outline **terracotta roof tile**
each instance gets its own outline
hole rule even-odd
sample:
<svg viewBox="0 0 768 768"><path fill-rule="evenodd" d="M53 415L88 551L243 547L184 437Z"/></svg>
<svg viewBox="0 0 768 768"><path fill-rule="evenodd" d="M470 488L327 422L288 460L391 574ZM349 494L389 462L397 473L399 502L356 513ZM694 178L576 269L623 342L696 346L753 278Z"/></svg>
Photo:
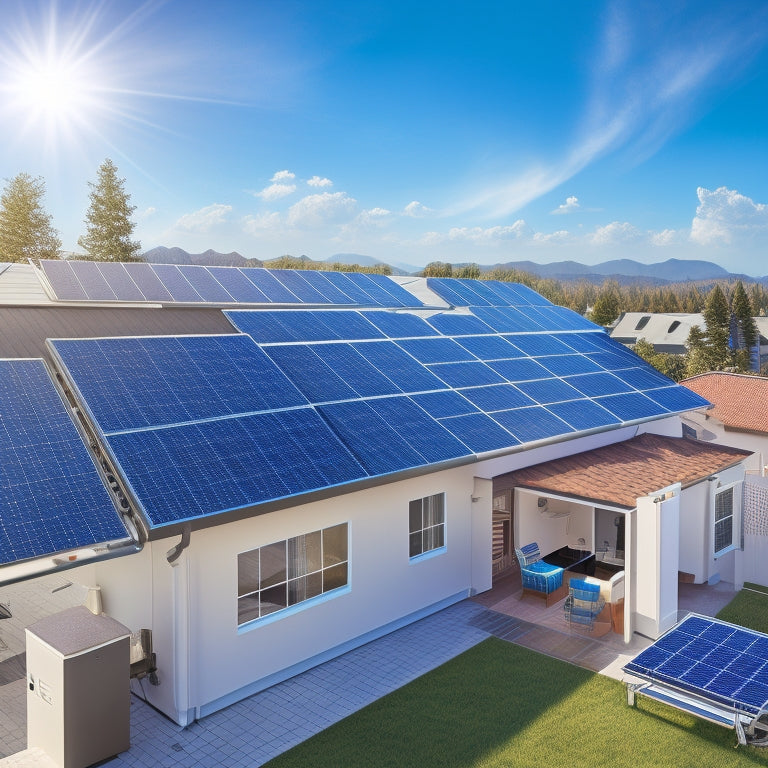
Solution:
<svg viewBox="0 0 768 768"><path fill-rule="evenodd" d="M768 378L755 376L720 372L713 372L690 378L680 383L709 400L715 407L706 414L722 422L727 428L768 433Z"/></svg>
<svg viewBox="0 0 768 768"><path fill-rule="evenodd" d="M632 509L636 506L636 498L654 493L678 481L685 487L735 464L751 454L749 451L682 438L674 438L651 434L643 434L630 440L536 465L511 473L511 478L516 486Z"/></svg>

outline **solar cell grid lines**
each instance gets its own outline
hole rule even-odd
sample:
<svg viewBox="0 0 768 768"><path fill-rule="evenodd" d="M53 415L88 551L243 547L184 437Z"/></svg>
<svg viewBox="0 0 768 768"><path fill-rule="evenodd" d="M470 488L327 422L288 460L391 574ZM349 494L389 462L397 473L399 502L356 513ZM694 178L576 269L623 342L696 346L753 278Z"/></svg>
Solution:
<svg viewBox="0 0 768 768"><path fill-rule="evenodd" d="M5 564L116 540L128 540L129 536L64 405L49 376L42 360L17 360L0 360L0 563Z"/></svg>
<svg viewBox="0 0 768 768"><path fill-rule="evenodd" d="M757 715L768 700L768 636L751 630L704 616L690 615L624 666L625 671L650 681L668 685L752 716Z"/></svg>
<svg viewBox="0 0 768 768"><path fill-rule="evenodd" d="M461 336L477 334L490 334L495 332L479 318L474 315L442 312L438 314L432 315L426 318L426 322L440 333L447 336Z"/></svg>

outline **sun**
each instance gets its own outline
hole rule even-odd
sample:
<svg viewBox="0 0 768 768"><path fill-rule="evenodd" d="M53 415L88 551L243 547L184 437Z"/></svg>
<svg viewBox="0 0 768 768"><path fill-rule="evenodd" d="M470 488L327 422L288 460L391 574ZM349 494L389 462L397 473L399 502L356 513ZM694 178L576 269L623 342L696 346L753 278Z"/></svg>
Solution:
<svg viewBox="0 0 768 768"><path fill-rule="evenodd" d="M91 78L80 71L76 64L62 60L43 62L30 62L19 71L16 88L17 106L25 110L31 118L64 123L76 120L78 115L86 117L83 113L91 107L92 88L93 84Z"/></svg>

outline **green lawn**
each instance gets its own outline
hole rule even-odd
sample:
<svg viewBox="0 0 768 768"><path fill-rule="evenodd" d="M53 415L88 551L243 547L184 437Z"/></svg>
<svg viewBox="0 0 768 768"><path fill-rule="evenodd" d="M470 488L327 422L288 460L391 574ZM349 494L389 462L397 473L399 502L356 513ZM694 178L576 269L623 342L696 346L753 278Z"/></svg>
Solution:
<svg viewBox="0 0 768 768"><path fill-rule="evenodd" d="M736 746L736 733L642 698L635 709L627 706L624 686L617 681L492 637L469 651L331 727L267 764L272 768L357 768L410 768L508 768L512 766L588 768L708 768L768 765L768 750Z"/></svg>
<svg viewBox="0 0 768 768"><path fill-rule="evenodd" d="M768 634L768 588L763 586L746 582L743 588L727 606L718 613L717 617L723 620L760 631Z"/></svg>

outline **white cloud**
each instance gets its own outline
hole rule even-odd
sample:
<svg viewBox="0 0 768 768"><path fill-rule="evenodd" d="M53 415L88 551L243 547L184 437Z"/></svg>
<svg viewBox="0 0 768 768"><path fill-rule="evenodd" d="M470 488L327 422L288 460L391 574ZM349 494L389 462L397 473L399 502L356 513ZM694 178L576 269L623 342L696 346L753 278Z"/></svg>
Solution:
<svg viewBox="0 0 768 768"><path fill-rule="evenodd" d="M353 215L358 202L343 192L331 193L325 192L317 194L306 196L290 207L287 213L287 222L290 226L302 228L316 228L348 218Z"/></svg>
<svg viewBox="0 0 768 768"><path fill-rule="evenodd" d="M137 220L145 220L153 216L157 211L157 207L150 206L145 209L137 214Z"/></svg>
<svg viewBox="0 0 768 768"><path fill-rule="evenodd" d="M732 245L740 242L752 240L757 236L768 237L768 205L758 203L734 190L721 187L713 191L699 186L697 192L699 203L692 223L690 237L692 241L700 245Z"/></svg>
<svg viewBox="0 0 768 768"><path fill-rule="evenodd" d="M262 214L250 215L243 218L242 223L243 229L247 234L254 235L260 235L266 232L281 229L282 220L280 214L276 212L267 212Z"/></svg>
<svg viewBox="0 0 768 768"><path fill-rule="evenodd" d="M564 204L559 205L557 209L553 210L551 214L566 214L571 213L580 209L580 205L577 196L569 196Z"/></svg>
<svg viewBox="0 0 768 768"><path fill-rule="evenodd" d="M333 182L329 179L324 177L320 177L316 175L307 180L307 185L314 187L324 188L332 186Z"/></svg>
<svg viewBox="0 0 768 768"><path fill-rule="evenodd" d="M664 229L663 231L650 233L649 238L650 242L653 246L662 247L673 245L677 243L681 243L684 239L684 235L678 231L670 229Z"/></svg>
<svg viewBox="0 0 768 768"><path fill-rule="evenodd" d="M383 208L378 207L362 212L370 217L382 217L390 215L390 211Z"/></svg>
<svg viewBox="0 0 768 768"><path fill-rule="evenodd" d="M191 232L205 233L215 226L227 222L227 215L232 209L232 205L216 204L212 204L196 211L182 216L176 222L176 228Z"/></svg>
<svg viewBox="0 0 768 768"><path fill-rule="evenodd" d="M618 222L616 221L602 227L598 227L588 238L593 245L604 246L616 245L636 242L642 239L643 235L640 230L633 225L627 222Z"/></svg>
<svg viewBox="0 0 768 768"><path fill-rule="evenodd" d="M296 191L296 185L292 184L284 184L274 183L259 192L253 193L258 197L266 201L273 201L287 196Z"/></svg>
<svg viewBox="0 0 768 768"><path fill-rule="evenodd" d="M432 210L418 201L414 200L405 206L403 211L403 215L414 218L418 218L429 215L432 211Z"/></svg>
<svg viewBox="0 0 768 768"><path fill-rule="evenodd" d="M276 183L295 179L295 174L288 170L283 170L275 173L270 180L272 183Z"/></svg>
<svg viewBox="0 0 768 768"><path fill-rule="evenodd" d="M436 244L440 242L465 242L479 244L490 244L503 241L528 239L534 234L524 220L520 219L511 225L497 226L487 228L477 227L454 227L449 229L447 233L429 232L422 236L422 242L429 244Z"/></svg>
<svg viewBox="0 0 768 768"><path fill-rule="evenodd" d="M547 233L535 232L532 239L535 243L542 244L564 244L573 241L575 238L568 230L559 230L552 233Z"/></svg>

